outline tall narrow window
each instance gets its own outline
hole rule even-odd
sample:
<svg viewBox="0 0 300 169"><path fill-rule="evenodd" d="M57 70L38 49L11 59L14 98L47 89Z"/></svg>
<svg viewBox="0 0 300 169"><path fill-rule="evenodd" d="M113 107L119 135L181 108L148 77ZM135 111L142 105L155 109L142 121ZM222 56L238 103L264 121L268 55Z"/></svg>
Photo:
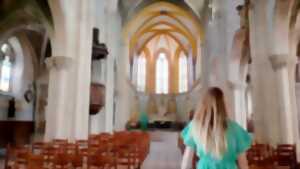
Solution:
<svg viewBox="0 0 300 169"><path fill-rule="evenodd" d="M9 56L5 56L5 58L2 64L1 73L0 89L3 91L4 91L8 92L9 90L10 83L11 71L11 63L9 59Z"/></svg>
<svg viewBox="0 0 300 169"><path fill-rule="evenodd" d="M182 92L186 92L188 89L188 74L187 57L183 55L179 58L179 90L180 94Z"/></svg>
<svg viewBox="0 0 300 169"><path fill-rule="evenodd" d="M167 57L165 53L164 52L160 52L158 58L156 62L156 93L161 94L167 94L169 89L169 71L168 66L169 68Z"/></svg>
<svg viewBox="0 0 300 169"><path fill-rule="evenodd" d="M137 63L137 90L140 91L145 91L146 81L146 61L145 57L139 57Z"/></svg>
<svg viewBox="0 0 300 169"><path fill-rule="evenodd" d="M0 86L0 90L3 91L8 92L10 87L11 70L12 66L9 55L10 51L9 46L6 44L5 44L1 46L1 51L3 52L4 56L4 60L2 62L1 69Z"/></svg>

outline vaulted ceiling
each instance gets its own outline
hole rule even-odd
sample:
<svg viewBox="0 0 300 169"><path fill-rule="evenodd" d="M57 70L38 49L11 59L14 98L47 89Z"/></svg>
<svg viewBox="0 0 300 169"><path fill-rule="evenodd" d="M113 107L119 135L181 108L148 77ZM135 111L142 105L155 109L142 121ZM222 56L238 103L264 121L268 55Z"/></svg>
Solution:
<svg viewBox="0 0 300 169"><path fill-rule="evenodd" d="M187 56L193 56L195 60L198 55L199 49L199 43L201 42L201 38L203 38L203 33L202 26L199 19L192 10L185 8L180 5L175 4L168 1L156 1L145 6L141 9L136 11L135 13L126 24L124 30L128 36L130 40L130 58L133 59L133 57L142 53L146 51L151 58L156 57L156 52L162 49L169 51L170 55L169 56L176 59L182 51ZM128 3L123 5L129 5Z"/></svg>
<svg viewBox="0 0 300 169"><path fill-rule="evenodd" d="M136 7L145 0L119 0L118 4L119 8L123 14L128 14L128 13L131 9ZM200 16L205 6L205 2L208 0L168 0L172 2L175 2L182 1L186 2L189 6L191 8L192 8L195 13ZM146 1L150 1L152 0L148 0Z"/></svg>
<svg viewBox="0 0 300 169"><path fill-rule="evenodd" d="M0 2L0 32L4 31L13 27L15 27L18 25L28 25L34 23L41 23L39 24L45 23L49 25L52 25L52 18L50 9L46 0L45 1L35 0L3 0L1 1Z"/></svg>

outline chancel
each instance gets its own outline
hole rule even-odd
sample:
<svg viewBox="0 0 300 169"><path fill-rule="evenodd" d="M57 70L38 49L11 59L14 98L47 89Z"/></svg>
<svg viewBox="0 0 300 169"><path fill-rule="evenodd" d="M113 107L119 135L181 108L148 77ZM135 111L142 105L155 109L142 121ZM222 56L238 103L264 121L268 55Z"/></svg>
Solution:
<svg viewBox="0 0 300 169"><path fill-rule="evenodd" d="M90 169L94 168L117 169L186 169L182 162L189 146L184 137L184 130L199 120L199 115L210 102L205 99L207 91L217 88L223 92L228 118L250 134L252 143L243 151L250 169L300 169L300 60L300 0L294 0L75 0L71 2L67 0L1 0L0 5L0 168L10 169L73 168ZM200 153L194 153L192 166L187 166L196 169L203 169ZM206 141L198 140L197 146L207 146ZM216 106L204 113L217 111L218 105L216 100ZM219 139L212 144L219 145ZM209 119L218 119L212 115ZM209 124L215 125L216 120Z"/></svg>

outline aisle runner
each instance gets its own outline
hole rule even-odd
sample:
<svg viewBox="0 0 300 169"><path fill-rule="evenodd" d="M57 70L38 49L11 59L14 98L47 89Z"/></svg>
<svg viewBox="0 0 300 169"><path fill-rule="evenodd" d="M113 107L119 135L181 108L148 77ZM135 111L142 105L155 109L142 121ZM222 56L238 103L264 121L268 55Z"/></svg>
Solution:
<svg viewBox="0 0 300 169"><path fill-rule="evenodd" d="M177 146L178 134L179 133L173 132L167 132L157 131L151 133L151 140L150 153L144 163L142 167L142 169L180 169L180 166L182 157L180 151Z"/></svg>

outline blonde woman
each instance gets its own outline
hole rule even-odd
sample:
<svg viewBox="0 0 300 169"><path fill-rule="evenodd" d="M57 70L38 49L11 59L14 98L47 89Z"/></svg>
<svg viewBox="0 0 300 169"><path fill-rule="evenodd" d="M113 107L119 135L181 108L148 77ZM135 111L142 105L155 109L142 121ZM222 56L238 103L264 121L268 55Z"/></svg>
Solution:
<svg viewBox="0 0 300 169"><path fill-rule="evenodd" d="M183 158L181 169L191 169L191 161L195 152L200 159L197 164L197 169L248 169L247 161L245 152L251 145L252 139L248 132L246 131L234 121L228 119L228 113L225 104L223 92L218 88L210 88L207 92L203 99L202 105L198 111L196 111L194 118L181 133L183 139L186 146Z"/></svg>

